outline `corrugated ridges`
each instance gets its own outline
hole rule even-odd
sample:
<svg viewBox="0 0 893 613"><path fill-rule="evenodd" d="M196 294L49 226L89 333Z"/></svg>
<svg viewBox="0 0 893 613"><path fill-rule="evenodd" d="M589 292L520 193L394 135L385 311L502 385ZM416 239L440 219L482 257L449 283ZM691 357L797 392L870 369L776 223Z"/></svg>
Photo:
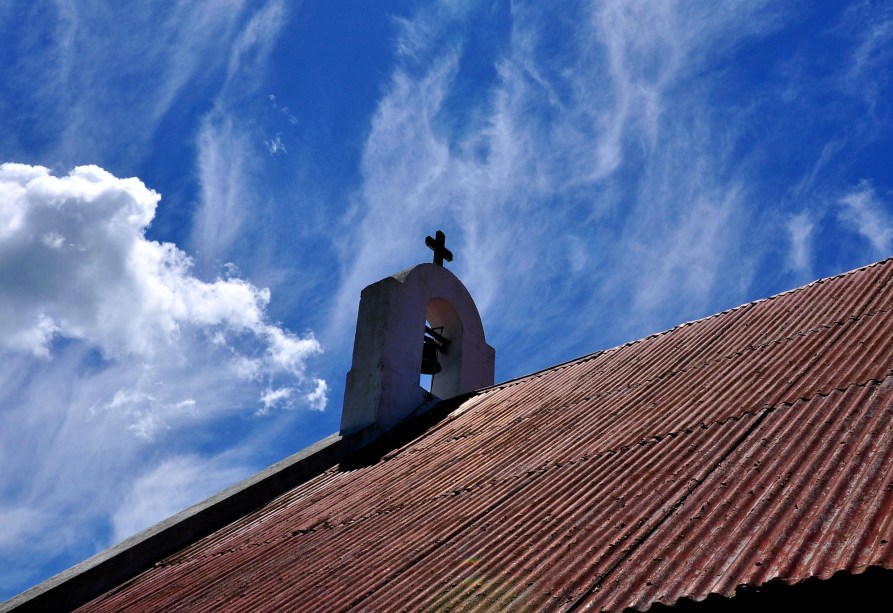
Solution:
<svg viewBox="0 0 893 613"><path fill-rule="evenodd" d="M229 598L240 589L239 606L252 609L277 596L282 582L286 593L299 594L302 605L314 610L338 610L392 583L390 594L378 598L407 600L398 593L409 588L413 594L432 572L445 574L420 598L442 600L450 593L456 600L480 603L484 596L475 593L483 584L466 576L470 572L476 577L511 574L511 565L527 556L543 556L550 552L539 550L540 539L525 539L527 534L540 534L549 517L557 544L565 540L569 545L551 553L552 563L565 556L580 557L574 546L578 541L586 550L589 565L574 572L581 594L593 572L606 570L622 555L625 544L647 532L653 522L689 492L695 479L702 478L710 464L705 457L717 462L745 429L745 425L699 430L632 448L559 465L552 463L448 496L420 501L413 490L412 466L401 472L405 485L395 493L407 502L406 506L289 538L287 531L268 529L282 511L258 514L253 521L266 520L266 536L280 536L245 547L150 571L145 577L140 599L125 592L105 603L109 610L142 610L162 602L172 588L178 593L177 604L185 609L207 604L198 599L213 586L215 594ZM553 602L547 584L534 591L543 602ZM469 550L491 551L497 541L498 556L470 555ZM278 581L282 568L290 568L286 582ZM390 583L389 572L401 571ZM531 560L527 564L535 566L546 562ZM362 607L377 608L372 600Z"/></svg>
<svg viewBox="0 0 893 613"><path fill-rule="evenodd" d="M856 386L770 413L749 436L642 546L619 566L608 581L586 599L586 606L599 610L616 610L630 605L644 611L653 602L671 604L683 596L699 600L714 592L731 597L739 584L760 585L777 578L793 583L812 577L828 578L841 569L859 573L871 565L893 566L893 381L890 377L881 384Z"/></svg>
<svg viewBox="0 0 893 613"><path fill-rule="evenodd" d="M434 602L460 609L464 607L497 610L520 603L534 610L556 609L583 595L596 577L607 572L624 556L627 550L652 530L657 520L671 510L705 474L711 461L719 461L753 418L749 416L740 424L735 423L723 428L701 429L590 458L551 465L526 483L524 488L474 520L460 535L425 559L425 564L414 568L378 591L364 606L372 610L387 608L404 594L412 594L403 605L416 610Z"/></svg>
<svg viewBox="0 0 893 613"><path fill-rule="evenodd" d="M837 570L857 571L871 564L893 565L889 544L871 541L889 537L891 464L889 420L889 379L893 364L892 263L888 261L692 323L481 392L415 440L367 466L331 469L181 552L84 610L167 609L275 610L288 607L369 610L519 606L533 609L590 606L614 609L729 593L739 584L758 585L776 577L792 581ZM882 490L880 499L859 493L842 478L843 471L853 471L852 482ZM846 520L840 529L819 520L831 513Z"/></svg>

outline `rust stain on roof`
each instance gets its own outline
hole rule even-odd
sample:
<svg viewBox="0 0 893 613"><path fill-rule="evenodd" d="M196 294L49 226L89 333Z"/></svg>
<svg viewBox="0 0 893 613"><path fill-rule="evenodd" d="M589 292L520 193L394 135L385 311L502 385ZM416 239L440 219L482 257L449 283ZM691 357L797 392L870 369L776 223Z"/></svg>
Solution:
<svg viewBox="0 0 893 613"><path fill-rule="evenodd" d="M83 611L164 610L429 610L433 609L620 610L735 593L736 586L829 577L840 570L858 573L870 567L893 567L893 264L886 261L549 369L478 393L439 423L376 462L358 467L335 466L82 607Z"/></svg>

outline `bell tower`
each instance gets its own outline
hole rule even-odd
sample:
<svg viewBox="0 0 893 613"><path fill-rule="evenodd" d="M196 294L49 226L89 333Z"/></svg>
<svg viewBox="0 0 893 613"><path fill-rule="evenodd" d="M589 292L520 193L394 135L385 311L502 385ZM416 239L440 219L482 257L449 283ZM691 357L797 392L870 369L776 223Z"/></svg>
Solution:
<svg viewBox="0 0 893 613"><path fill-rule="evenodd" d="M495 350L486 343L480 315L468 291L455 275L443 266L443 260L452 261L452 254L445 246L445 236L439 230L434 237L426 237L426 243L434 252L434 263L417 265L366 287L361 294L351 369L347 375L341 426L341 433L349 433L374 424L383 430L389 430L430 403L489 386L494 384ZM432 376L431 392L420 387L420 376L423 372Z"/></svg>

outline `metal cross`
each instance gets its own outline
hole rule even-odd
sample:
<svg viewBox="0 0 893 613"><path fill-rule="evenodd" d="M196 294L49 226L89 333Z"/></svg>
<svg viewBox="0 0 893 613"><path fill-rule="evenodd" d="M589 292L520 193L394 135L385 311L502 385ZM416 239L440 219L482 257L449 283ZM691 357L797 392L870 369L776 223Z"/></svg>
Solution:
<svg viewBox="0 0 893 613"><path fill-rule="evenodd" d="M445 235L442 231L438 230L435 235L436 239L430 236L426 236L425 242L426 246L434 252L433 263L437 265L443 266L444 259L449 262L453 260L453 255L451 251L445 247Z"/></svg>

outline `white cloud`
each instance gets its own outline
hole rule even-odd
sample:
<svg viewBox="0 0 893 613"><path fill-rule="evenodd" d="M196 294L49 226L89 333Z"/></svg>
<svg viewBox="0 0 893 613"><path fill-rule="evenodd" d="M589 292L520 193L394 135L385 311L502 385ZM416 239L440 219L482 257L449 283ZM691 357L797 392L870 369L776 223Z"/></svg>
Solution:
<svg viewBox="0 0 893 613"><path fill-rule="evenodd" d="M269 388L261 395L261 399L263 406L259 413L266 413L273 409L286 403L292 396L295 390L290 387L284 387L280 388L274 389Z"/></svg>
<svg viewBox="0 0 893 613"><path fill-rule="evenodd" d="M53 336L81 340L100 349L108 357L136 356L151 360L161 352L175 352L188 329L215 329L226 338L249 334L266 348L266 357L260 360L261 374L285 373L301 378L306 360L321 349L311 335L301 338L266 322L264 310L269 300L269 292L234 278L204 282L190 275L191 259L174 245L147 240L144 235L160 197L136 179L120 179L97 167L78 167L65 177L53 177L46 169L15 164L0 165L0 202L5 229L0 237L0 348L48 355Z"/></svg>
<svg viewBox="0 0 893 613"><path fill-rule="evenodd" d="M294 408L297 389L293 387L283 387L275 388L269 387L260 396L263 406L258 410L258 414L266 414L276 408L284 408L289 409ZM315 379L313 388L304 394L303 399L312 410L324 411L328 401L328 384L323 379Z"/></svg>
<svg viewBox="0 0 893 613"><path fill-rule="evenodd" d="M284 145L281 139L281 135L277 135L273 138L266 141L264 141L270 154L274 156L280 154L287 153L287 150Z"/></svg>
<svg viewBox="0 0 893 613"><path fill-rule="evenodd" d="M175 402L163 401L154 394L134 389L125 388L117 390L111 400L104 402L99 402L90 407L89 412L94 416L103 411L112 411L126 416L130 422L127 429L143 440L150 442L154 441L159 433L172 429L168 421L179 417L181 421L185 413L195 418L197 402L189 398Z"/></svg>
<svg viewBox="0 0 893 613"><path fill-rule="evenodd" d="M41 539L41 535L46 529L49 518L44 515L39 507L24 506L7 508L0 504L0 524L4 528L0 533L0 551L5 558L12 559L13 555L19 554L24 544L32 543ZM28 582L34 570L33 552L29 550L29 559L23 560L8 564L4 563L4 559L0 557L0 571L2 571L3 583L9 586L13 586Z"/></svg>
<svg viewBox="0 0 893 613"><path fill-rule="evenodd" d="M705 198L680 209L680 219L643 219L644 223L633 233L634 247L624 260L629 264L620 272L634 292L631 314L646 318L668 306L677 307L680 302L692 305L704 304L709 297L726 254L725 248L733 231L729 223L734 210L739 206L737 190L731 189L723 197L712 199ZM653 228L662 228L664 232L661 236L653 232Z"/></svg>
<svg viewBox="0 0 893 613"><path fill-rule="evenodd" d="M869 241L877 257L886 257L890 255L891 243L893 239L893 225L885 205L877 196L873 187L868 182L862 182L854 187L839 200L840 210L838 214L841 220Z"/></svg>
<svg viewBox="0 0 893 613"><path fill-rule="evenodd" d="M151 3L109 4L79 1L54 2L36 11L17 11L24 16L33 13L20 41L14 38L9 47L28 49L9 58L9 91L22 97L22 106L35 105L34 118L42 124L28 129L42 136L23 150L15 140L2 142L21 154L73 165L85 160L113 160L126 166L137 163L153 150L151 142L165 121L207 96L207 87L221 86L225 97L241 99L252 95L255 85L264 77L267 59L289 12L297 3L286 6L283 1L249 2L242 0L172 0L159 7Z"/></svg>
<svg viewBox="0 0 893 613"><path fill-rule="evenodd" d="M220 111L214 111L203 119L197 143L199 151L198 168L202 203L195 215L192 241L196 246L197 256L206 269L213 269L223 264L223 260L229 258L228 251L244 230L244 226L250 219L250 202L252 198L249 179L253 162L249 136L241 131L233 118Z"/></svg>
<svg viewBox="0 0 893 613"><path fill-rule="evenodd" d="M327 403L328 385L323 379L317 379L315 388L307 394L307 400L311 407L321 411L325 409Z"/></svg>
<svg viewBox="0 0 893 613"><path fill-rule="evenodd" d="M84 542L85 529L92 534L109 518L109 511L127 498L113 519L116 539L198 499L245 473L245 469L194 457L158 466L154 458L173 442L181 449L193 448L209 441L209 430L228 420L252 419L256 409L264 407L261 390L291 388L290 408L324 409L325 383L309 373L308 362L322 349L311 333L296 335L267 319L270 292L233 276L205 281L193 275L190 257L172 244L147 240L145 233L161 197L137 179L121 179L95 166L77 167L66 176L54 176L46 168L5 163L0 166L0 402L0 514L11 522L0 544L0 576L27 576L36 570L12 554L27 546L36 564L64 554L69 565L110 544L100 537ZM147 466L154 468L130 490L132 475L144 472ZM215 444L231 448L242 439L230 439Z"/></svg>
<svg viewBox="0 0 893 613"><path fill-rule="evenodd" d="M893 10L888 6L878 6L871 3L856 3L848 9L844 23L848 22L857 31L858 43L848 59L850 63L844 81L844 86L852 93L862 98L866 102L869 113L875 113L883 102L884 90L889 86L890 78L887 68L893 59L890 42L893 41Z"/></svg>
<svg viewBox="0 0 893 613"><path fill-rule="evenodd" d="M227 54L227 67L225 81L214 101L214 107L202 118L197 137L199 182L201 191L201 203L195 215L191 239L201 270L216 270L223 265L240 238L251 232L254 222L254 212L262 195L255 188L256 184L267 181L258 179L263 169L260 153L265 150L271 155L288 153L279 134L267 140L255 134L254 118L243 112L240 103L253 96L257 96L266 64L286 20L287 10L281 0L271 0L263 5L239 31ZM267 100L275 106L275 96L268 93Z"/></svg>
<svg viewBox="0 0 893 613"><path fill-rule="evenodd" d="M243 94L254 91L258 84L258 79L267 63L267 59L285 22L286 10L283 0L270 0L256 11L240 31L230 49L227 68L226 83L222 94L223 98L238 96L236 92L227 92L227 88L237 87Z"/></svg>
<svg viewBox="0 0 893 613"><path fill-rule="evenodd" d="M749 256L741 252L742 228L748 224L746 182L728 164L727 143L735 139L735 125L712 126L706 99L707 85L690 79L708 62L768 25L760 3L738 3L716 8L622 1L567 6L561 16L536 3L513 2L511 37L495 61L497 76L486 97L475 98L473 107L454 108L454 88L465 86L460 30L440 8L426 9L402 22L396 46L400 59L374 115L363 158L363 186L357 194L352 226L361 229L345 238L353 248L326 338L335 330L350 329L361 286L425 257L419 239L439 228L445 230L457 256L452 266L469 288L484 316L498 301L498 321L509 338L519 328L532 339L563 317L578 322L580 311L594 314L567 335L582 339L603 336L602 321L595 314L615 303L634 306L614 328L618 342L699 313L722 293L741 294L749 283ZM517 365L515 374L547 363ZM509 292L513 300L497 300Z"/></svg>
<svg viewBox="0 0 893 613"><path fill-rule="evenodd" d="M42 525L45 518L41 518L41 514L38 509L25 507L8 509L0 506L0 525L4 526L0 534L0 551L12 548L34 537L42 529Z"/></svg>
<svg viewBox="0 0 893 613"><path fill-rule="evenodd" d="M113 155L119 159L142 155L161 122L176 105L226 70L227 49L232 46L244 21L250 21L253 7L243 0L175 0L166 4L163 12L151 4L107 5L79 1L54 3L40 11L40 21L29 25L36 32L40 32L41 44L31 46L29 53L18 56L14 72L27 76L27 94L41 105L41 118L55 130L53 156L65 160L96 159L111 153L110 143L126 142L128 147L115 147Z"/></svg>
<svg viewBox="0 0 893 613"><path fill-rule="evenodd" d="M790 241L788 268L798 272L804 272L810 270L811 258L811 244L812 236L815 224L809 212L804 211L789 217L786 226Z"/></svg>

